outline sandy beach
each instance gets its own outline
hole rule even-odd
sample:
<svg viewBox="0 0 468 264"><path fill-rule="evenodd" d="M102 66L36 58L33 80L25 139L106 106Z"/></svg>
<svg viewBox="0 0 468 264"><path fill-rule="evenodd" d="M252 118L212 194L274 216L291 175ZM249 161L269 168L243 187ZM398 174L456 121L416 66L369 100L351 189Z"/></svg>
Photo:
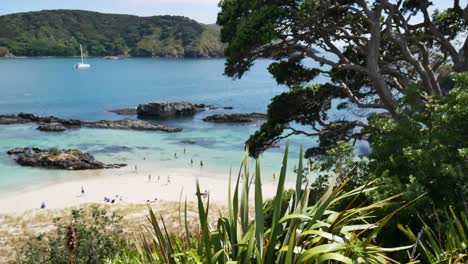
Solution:
<svg viewBox="0 0 468 264"><path fill-rule="evenodd" d="M160 201L179 201L182 193L182 198L191 201L196 201L196 180L199 179L201 191L209 193L210 201L217 203L226 203L228 195L228 184L229 174L222 175L205 172L201 173L197 170L181 169L172 169L162 168L157 171L139 171L135 172L133 168L128 167L124 169L100 171L99 176L90 177L88 172L83 172L83 178L73 179L56 183L52 182L35 188L31 187L26 190L20 190L1 193L0 198L0 214L23 213L30 210L38 210L44 201L47 209L61 209L87 203L105 203L104 198L106 197L118 204L140 204L149 202L156 203ZM272 198L276 190L276 184L267 180L262 186L264 199ZM82 194L82 187L85 193ZM233 188L235 183L233 178Z"/></svg>

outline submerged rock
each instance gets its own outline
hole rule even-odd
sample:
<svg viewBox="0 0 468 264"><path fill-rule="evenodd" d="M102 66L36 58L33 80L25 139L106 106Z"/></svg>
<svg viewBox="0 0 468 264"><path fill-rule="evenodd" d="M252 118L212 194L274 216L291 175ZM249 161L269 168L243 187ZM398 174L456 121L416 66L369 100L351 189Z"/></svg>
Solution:
<svg viewBox="0 0 468 264"><path fill-rule="evenodd" d="M38 130L48 132L61 132L66 130L66 127L64 126L60 123L46 123L37 127Z"/></svg>
<svg viewBox="0 0 468 264"><path fill-rule="evenodd" d="M97 154L95 153L100 153L107 154L112 153L127 152L132 151L132 148L125 146L107 146L103 148L95 151L92 151L92 153Z"/></svg>
<svg viewBox="0 0 468 264"><path fill-rule="evenodd" d="M260 113L254 113L240 114L236 113L234 114L218 114L209 116L203 119L203 121L207 122L226 123L240 123L253 122L263 120L267 118L266 114Z"/></svg>
<svg viewBox="0 0 468 264"><path fill-rule="evenodd" d="M120 109L110 110L108 111L119 115L136 115L137 113L137 108L124 108Z"/></svg>
<svg viewBox="0 0 468 264"><path fill-rule="evenodd" d="M126 166L126 164L105 164L94 159L92 155L88 153L84 153L78 150L60 150L53 148L47 150L36 148L17 148L7 151L7 154L12 155L15 161L20 165L24 166L54 169L77 170L91 170L95 169L118 168Z"/></svg>
<svg viewBox="0 0 468 264"><path fill-rule="evenodd" d="M195 104L188 102L154 102L148 103L138 105L137 110L137 114L140 116L150 116L160 117L183 116L188 116L193 115L200 110Z"/></svg>
<svg viewBox="0 0 468 264"><path fill-rule="evenodd" d="M196 142L192 140L184 140L180 141L180 143L189 145L193 145L197 143Z"/></svg>
<svg viewBox="0 0 468 264"><path fill-rule="evenodd" d="M207 110L205 109L212 110L223 109L227 110L231 110L234 108L231 106L219 106L203 104L195 104L196 107L202 110Z"/></svg>
<svg viewBox="0 0 468 264"><path fill-rule="evenodd" d="M179 132L183 129L179 128L149 123L141 120L126 119L120 120L103 120L95 122L89 122L73 119L63 119L52 116L46 117L42 117L27 113L20 113L16 115L0 115L0 123L5 125L14 124L37 123L41 125L37 128L42 131L62 131L68 128L79 128L84 127L106 129L118 129L139 130L154 131L175 132Z"/></svg>

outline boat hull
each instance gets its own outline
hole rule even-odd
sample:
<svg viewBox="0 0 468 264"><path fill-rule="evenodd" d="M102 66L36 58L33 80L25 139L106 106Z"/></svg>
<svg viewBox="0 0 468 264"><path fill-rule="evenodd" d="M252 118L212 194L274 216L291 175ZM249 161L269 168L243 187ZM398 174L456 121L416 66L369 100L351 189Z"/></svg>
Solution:
<svg viewBox="0 0 468 264"><path fill-rule="evenodd" d="M79 64L75 64L74 68L79 69L88 69L92 66L89 64L77 63Z"/></svg>

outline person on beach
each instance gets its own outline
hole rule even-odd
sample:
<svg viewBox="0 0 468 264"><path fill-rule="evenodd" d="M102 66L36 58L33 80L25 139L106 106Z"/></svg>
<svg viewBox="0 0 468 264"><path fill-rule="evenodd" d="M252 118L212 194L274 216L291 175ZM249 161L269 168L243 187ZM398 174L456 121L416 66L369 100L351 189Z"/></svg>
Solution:
<svg viewBox="0 0 468 264"><path fill-rule="evenodd" d="M177 159L177 153L174 153L174 158Z"/></svg>
<svg viewBox="0 0 468 264"><path fill-rule="evenodd" d="M45 202L42 202L40 209L41 207L41 209L45 209L46 205Z"/></svg>
<svg viewBox="0 0 468 264"><path fill-rule="evenodd" d="M209 194L210 193L206 190L203 191L205 192L200 193L196 193L197 196L199 194L202 198L206 198Z"/></svg>
<svg viewBox="0 0 468 264"><path fill-rule="evenodd" d="M274 183L276 179L276 174L274 172L273 174L273 179Z"/></svg>
<svg viewBox="0 0 468 264"><path fill-rule="evenodd" d="M200 161L200 166L203 167L203 161Z"/></svg>
<svg viewBox="0 0 468 264"><path fill-rule="evenodd" d="M170 183L170 176L168 174L167 179L167 185L171 184Z"/></svg>
<svg viewBox="0 0 468 264"><path fill-rule="evenodd" d="M151 179L152 177L150 173L148 176L148 182L151 182Z"/></svg>
<svg viewBox="0 0 468 264"><path fill-rule="evenodd" d="M83 185L81 188L81 196L84 196L85 195L85 191Z"/></svg>
<svg viewBox="0 0 468 264"><path fill-rule="evenodd" d="M191 166L193 166L193 159L190 159Z"/></svg>
<svg viewBox="0 0 468 264"><path fill-rule="evenodd" d="M137 165L134 166L135 172L136 174L137 172Z"/></svg>
<svg viewBox="0 0 468 264"><path fill-rule="evenodd" d="M158 175L157 180L159 183L160 179L160 175Z"/></svg>

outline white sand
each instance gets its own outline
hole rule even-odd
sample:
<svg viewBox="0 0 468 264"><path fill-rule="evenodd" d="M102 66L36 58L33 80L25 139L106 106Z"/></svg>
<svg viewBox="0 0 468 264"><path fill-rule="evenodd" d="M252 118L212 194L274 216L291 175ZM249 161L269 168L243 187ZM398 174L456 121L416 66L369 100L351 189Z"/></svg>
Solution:
<svg viewBox="0 0 468 264"><path fill-rule="evenodd" d="M196 201L196 179L199 179L201 191L208 191L210 195L210 201L217 203L226 204L228 193L228 175L211 174L197 170L181 169L171 169L161 168L156 171L143 171L136 173L128 167L124 169L108 170L98 175L100 176L91 177L84 172L83 176L63 182L46 184L47 185L20 191L0 194L0 214L9 213L22 213L29 210L37 210L43 201L48 209L60 209L85 203L104 203L104 197L115 199L116 204L145 203L149 200L154 201L155 197L159 201L179 201L182 190L182 198L191 201ZM276 190L276 184L268 181L262 185L264 199L272 198ZM85 188L85 194L81 195L81 187ZM152 175L151 183L148 180L148 174ZM251 199L254 194L252 184ZM123 196L122 201L116 196ZM234 181L231 188L234 189ZM169 175L170 183L167 182Z"/></svg>

